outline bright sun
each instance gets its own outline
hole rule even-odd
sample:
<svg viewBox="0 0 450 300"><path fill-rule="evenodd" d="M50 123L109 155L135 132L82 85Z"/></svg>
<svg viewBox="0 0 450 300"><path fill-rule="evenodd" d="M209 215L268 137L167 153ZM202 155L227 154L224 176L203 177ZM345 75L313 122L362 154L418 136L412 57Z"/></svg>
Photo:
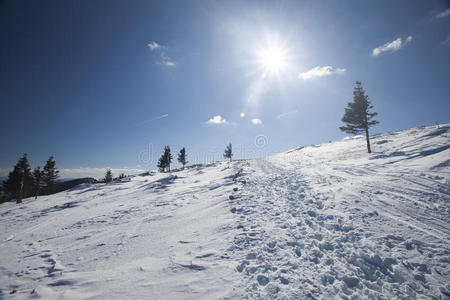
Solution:
<svg viewBox="0 0 450 300"><path fill-rule="evenodd" d="M273 45L261 50L258 56L258 62L263 72L263 76L279 76L282 71L285 70L288 65L288 57L286 52L283 48L278 45Z"/></svg>

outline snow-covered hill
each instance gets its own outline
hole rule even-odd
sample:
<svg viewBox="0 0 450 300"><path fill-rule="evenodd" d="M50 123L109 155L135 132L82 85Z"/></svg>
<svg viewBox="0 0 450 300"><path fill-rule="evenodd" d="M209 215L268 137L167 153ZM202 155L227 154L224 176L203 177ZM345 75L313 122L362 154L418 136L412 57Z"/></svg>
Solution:
<svg viewBox="0 0 450 300"><path fill-rule="evenodd" d="M134 299L187 299L260 298L271 299L336 298L351 299L366 298L379 299L450 298L450 124L413 129L376 136L372 139L374 154L366 154L364 137L357 137L282 153L265 159L195 166L179 172L133 177L129 180L110 184L85 184L55 195L26 199L22 205L7 203L0 205L0 298L20 299L34 297L51 298Z"/></svg>

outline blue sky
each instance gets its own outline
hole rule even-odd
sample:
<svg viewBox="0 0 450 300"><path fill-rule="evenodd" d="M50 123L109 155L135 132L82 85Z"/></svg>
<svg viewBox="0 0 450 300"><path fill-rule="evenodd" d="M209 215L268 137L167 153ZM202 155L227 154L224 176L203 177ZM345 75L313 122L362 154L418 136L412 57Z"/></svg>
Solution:
<svg viewBox="0 0 450 300"><path fill-rule="evenodd" d="M450 6L447 1L140 1L93 1L4 1L0 3L0 71L1 121L0 175L7 173L22 153L27 152L32 166L43 165L50 154L54 155L59 168L63 169L63 177L98 176L108 167L128 173L154 168L164 146L169 144L175 152L185 145L190 163L220 160L226 144L232 142L236 158L259 157L305 145L337 140L345 136L338 128L347 102L351 101L354 81L361 81L377 112L380 124L371 130L373 134L429 124L450 122Z"/></svg>

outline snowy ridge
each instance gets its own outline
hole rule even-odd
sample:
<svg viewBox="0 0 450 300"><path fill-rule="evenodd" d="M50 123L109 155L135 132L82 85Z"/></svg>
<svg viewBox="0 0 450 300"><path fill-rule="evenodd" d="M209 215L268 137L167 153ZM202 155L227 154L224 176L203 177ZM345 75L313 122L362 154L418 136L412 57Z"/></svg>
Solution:
<svg viewBox="0 0 450 300"><path fill-rule="evenodd" d="M110 184L83 184L63 193L25 200L23 205L7 203L0 206L0 258L0 298L23 299L32 297L53 298L94 298L208 299L239 298L274 299L336 298L403 299L428 298L447 299L450 295L450 124L413 129L374 136L372 140L373 154L366 154L364 137L355 137L336 142L301 148L260 160L213 163L167 174L156 173Z"/></svg>

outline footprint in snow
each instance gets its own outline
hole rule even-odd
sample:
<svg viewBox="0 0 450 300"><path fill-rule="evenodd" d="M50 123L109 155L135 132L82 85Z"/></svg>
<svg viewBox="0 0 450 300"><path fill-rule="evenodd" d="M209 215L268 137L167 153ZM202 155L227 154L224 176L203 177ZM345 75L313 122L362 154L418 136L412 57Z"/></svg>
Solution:
<svg viewBox="0 0 450 300"><path fill-rule="evenodd" d="M179 265L185 268L196 271L201 271L206 269L206 267L200 265L192 264L192 263L188 265L180 264Z"/></svg>
<svg viewBox="0 0 450 300"><path fill-rule="evenodd" d="M269 282L270 281L269 278L263 275L258 275L257 278L258 283L263 286L267 285Z"/></svg>

